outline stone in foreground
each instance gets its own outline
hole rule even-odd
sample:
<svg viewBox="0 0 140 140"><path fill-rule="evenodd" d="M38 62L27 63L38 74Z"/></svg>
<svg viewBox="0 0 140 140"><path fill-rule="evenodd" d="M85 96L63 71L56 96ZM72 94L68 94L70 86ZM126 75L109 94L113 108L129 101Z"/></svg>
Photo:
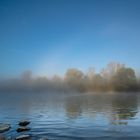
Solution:
<svg viewBox="0 0 140 140"><path fill-rule="evenodd" d="M6 140L6 138L2 135L0 135L0 140Z"/></svg>
<svg viewBox="0 0 140 140"><path fill-rule="evenodd" d="M19 129L18 127L16 131L19 132L28 131L32 129L28 127L19 127Z"/></svg>
<svg viewBox="0 0 140 140"><path fill-rule="evenodd" d="M2 133L9 130L11 127L9 124L0 123L0 133Z"/></svg>
<svg viewBox="0 0 140 140"><path fill-rule="evenodd" d="M30 124L30 122L26 120L23 120L18 123L20 126L25 126L29 124Z"/></svg>
<svg viewBox="0 0 140 140"><path fill-rule="evenodd" d="M37 140L48 140L48 138L46 137L42 137Z"/></svg>
<svg viewBox="0 0 140 140"><path fill-rule="evenodd" d="M31 136L29 135L22 135L18 136L14 139L17 140L30 140L31 138Z"/></svg>

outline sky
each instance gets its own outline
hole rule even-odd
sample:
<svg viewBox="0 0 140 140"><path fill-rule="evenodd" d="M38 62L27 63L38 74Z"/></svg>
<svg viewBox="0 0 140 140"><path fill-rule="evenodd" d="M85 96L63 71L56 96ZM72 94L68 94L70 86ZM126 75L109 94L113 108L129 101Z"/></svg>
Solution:
<svg viewBox="0 0 140 140"><path fill-rule="evenodd" d="M110 62L119 62L124 63L136 70L140 70L140 7L140 0L0 0L0 77L9 76L15 76L26 70L31 70L34 74L41 75L51 75L56 74L63 75L68 68L76 68L85 71L90 67L94 67L98 72Z"/></svg>

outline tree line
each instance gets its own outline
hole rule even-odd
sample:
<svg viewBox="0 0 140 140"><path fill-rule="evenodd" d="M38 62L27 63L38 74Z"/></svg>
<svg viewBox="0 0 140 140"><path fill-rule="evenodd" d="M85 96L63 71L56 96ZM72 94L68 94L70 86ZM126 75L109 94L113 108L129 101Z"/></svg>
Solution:
<svg viewBox="0 0 140 140"><path fill-rule="evenodd" d="M52 79L45 77L32 77L32 72L30 71L26 71L22 74L20 78L9 79L5 80L0 80L0 91L35 91L56 90L74 90L83 92L94 91L139 91L140 89L140 76L136 76L134 69L131 68L124 65L124 64L112 62L113 63L110 63L103 69L98 73L96 73L94 69L90 68L87 73L83 73L83 72L75 68L68 69L65 74L64 77L61 77L56 75L51 78Z"/></svg>

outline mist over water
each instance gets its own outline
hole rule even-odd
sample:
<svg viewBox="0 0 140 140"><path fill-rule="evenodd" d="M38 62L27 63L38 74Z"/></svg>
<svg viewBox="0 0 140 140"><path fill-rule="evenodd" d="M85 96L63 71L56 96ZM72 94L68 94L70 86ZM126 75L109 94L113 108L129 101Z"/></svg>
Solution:
<svg viewBox="0 0 140 140"><path fill-rule="evenodd" d="M45 77L33 77L32 72L30 71L26 71L18 78L0 80L0 119L3 122L9 123L13 126L9 131L4 133L5 136L12 136L14 137L19 135L16 131L18 121L24 119L31 120L31 130L25 133L20 134L30 134L33 140L36 140L41 137L46 137L53 140L73 140L82 139L91 140L95 139L102 140L110 140L115 139L119 140L126 139L134 139L138 140L140 136L140 91L140 80L139 76L136 76L135 71L131 68L119 63L111 63L99 73L95 73L94 69L90 69L86 74L76 68L68 69L63 77L55 76L51 78Z"/></svg>
<svg viewBox="0 0 140 140"><path fill-rule="evenodd" d="M127 68L124 64L114 62L110 63L109 63L106 67L102 69L100 73L95 72L94 68L90 68L87 73L83 73L83 72L75 68L68 69L63 77L62 77L55 75L51 78L45 77L47 76L37 77L33 77L31 71L27 71L23 72L19 78L14 78L10 79L0 80L0 91L13 91L11 92L20 91L31 91L35 92L42 91L49 91L47 90L56 91L69 91L67 90L74 91L86 92L93 91L128 91L139 91L140 89L140 75L136 76L135 72L132 68L128 67Z"/></svg>

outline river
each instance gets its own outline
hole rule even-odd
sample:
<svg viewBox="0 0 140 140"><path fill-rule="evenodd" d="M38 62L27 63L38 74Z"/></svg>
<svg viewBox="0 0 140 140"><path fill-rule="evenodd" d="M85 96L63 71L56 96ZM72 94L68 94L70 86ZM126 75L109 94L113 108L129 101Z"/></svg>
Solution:
<svg viewBox="0 0 140 140"><path fill-rule="evenodd" d="M0 122L10 123L12 127L9 131L5 132L4 135L9 136L17 136L20 134L15 131L18 126L18 121L23 119L27 119L32 122L29 126L31 127L31 131L20 133L22 134L24 133L32 135L33 139L36 139L40 137L45 136L51 140L123 140L130 140L140 139L140 93L85 93L67 92L69 93L61 92L41 92L32 93L0 93Z"/></svg>

